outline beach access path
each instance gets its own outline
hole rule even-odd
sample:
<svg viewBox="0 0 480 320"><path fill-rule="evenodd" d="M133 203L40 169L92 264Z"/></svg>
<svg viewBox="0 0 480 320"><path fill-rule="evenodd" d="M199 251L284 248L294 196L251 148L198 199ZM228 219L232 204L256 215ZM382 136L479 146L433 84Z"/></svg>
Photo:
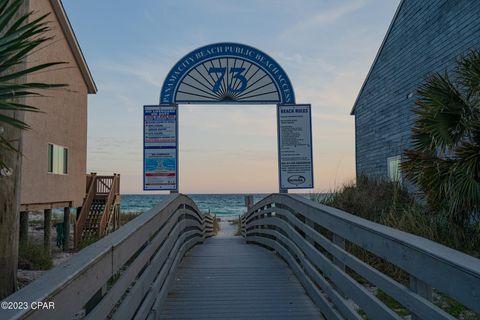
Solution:
<svg viewBox="0 0 480 320"><path fill-rule="evenodd" d="M307 295L299 282L286 263L272 252L257 245L246 244L242 237L233 236L236 227L223 220L220 225L222 231L216 236L206 240L204 244L195 247L186 254L178 268L172 287L159 311L161 319L317 319L323 319L318 309Z"/></svg>

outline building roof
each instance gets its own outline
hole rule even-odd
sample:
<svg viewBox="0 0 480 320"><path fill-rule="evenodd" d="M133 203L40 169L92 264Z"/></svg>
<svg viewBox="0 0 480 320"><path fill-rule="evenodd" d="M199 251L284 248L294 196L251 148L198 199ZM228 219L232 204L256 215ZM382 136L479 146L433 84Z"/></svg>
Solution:
<svg viewBox="0 0 480 320"><path fill-rule="evenodd" d="M378 51L366 77L358 94L351 111L350 115L354 115L355 113L356 106L363 91L375 66L384 47L387 39L389 36L393 26L399 14L401 8L405 0L401 0L401 1L390 24L385 36Z"/></svg>
<svg viewBox="0 0 480 320"><path fill-rule="evenodd" d="M94 94L97 92L97 88L83 54L76 37L72 27L67 16L64 8L62 4L61 0L50 0L54 13L57 18L66 39L76 61L87 87L89 94Z"/></svg>

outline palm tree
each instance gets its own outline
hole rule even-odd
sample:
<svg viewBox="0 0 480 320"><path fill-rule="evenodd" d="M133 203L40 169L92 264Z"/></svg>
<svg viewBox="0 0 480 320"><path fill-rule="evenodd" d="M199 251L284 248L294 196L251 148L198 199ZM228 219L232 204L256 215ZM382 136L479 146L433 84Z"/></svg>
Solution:
<svg viewBox="0 0 480 320"><path fill-rule="evenodd" d="M46 34L50 30L46 19L47 15L36 17L31 13L25 13L26 2L22 0L0 0L0 265L0 299L12 293L16 288L16 278L18 254L18 232L21 159L21 131L29 129L29 125L23 121L23 112L40 112L33 106L26 104L24 98L41 95L40 90L63 86L62 85L27 82L27 75L56 65L60 62L39 64L31 67L26 67L26 57L36 50L41 50L40 46L52 38Z"/></svg>
<svg viewBox="0 0 480 320"><path fill-rule="evenodd" d="M457 66L450 75L437 73L433 74L418 88L418 98L414 112L417 117L412 133L412 148L405 151L406 160L402 163L401 167L407 179L415 183L425 196L431 210L438 213L443 212L454 222L463 226L468 226L474 219L479 219L480 203L480 54L477 50L472 52L458 60Z"/></svg>

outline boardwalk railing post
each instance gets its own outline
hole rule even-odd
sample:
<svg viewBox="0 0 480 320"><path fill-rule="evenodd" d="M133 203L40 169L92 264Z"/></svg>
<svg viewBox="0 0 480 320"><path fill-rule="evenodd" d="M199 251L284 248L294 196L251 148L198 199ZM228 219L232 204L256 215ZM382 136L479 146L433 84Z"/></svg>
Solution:
<svg viewBox="0 0 480 320"><path fill-rule="evenodd" d="M333 243L340 247L340 248L345 249L345 239L340 236L339 235L334 233L332 239ZM345 271L345 264L343 263L338 259L334 257L333 260L336 265L341 269L344 271Z"/></svg>
<svg viewBox="0 0 480 320"><path fill-rule="evenodd" d="M248 212L253 205L254 200L253 199L253 195L245 195L245 205L247 209Z"/></svg>
<svg viewBox="0 0 480 320"><path fill-rule="evenodd" d="M410 289L425 299L429 301L432 301L433 297L432 287L426 283L421 280L410 274L409 279ZM415 314L412 314L412 320L427 320L429 319L424 319Z"/></svg>

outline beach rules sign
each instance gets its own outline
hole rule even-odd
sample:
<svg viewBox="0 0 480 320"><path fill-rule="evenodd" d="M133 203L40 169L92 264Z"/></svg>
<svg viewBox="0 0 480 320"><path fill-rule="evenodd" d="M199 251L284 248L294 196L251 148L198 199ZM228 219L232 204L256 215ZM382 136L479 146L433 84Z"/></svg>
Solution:
<svg viewBox="0 0 480 320"><path fill-rule="evenodd" d="M178 190L178 107L177 105L146 105L144 108L144 145L143 180L144 190Z"/></svg>
<svg viewBox="0 0 480 320"><path fill-rule="evenodd" d="M312 138L311 115L311 105L307 104L299 104L295 105L277 105L277 116L279 171L280 189L301 189L314 188L313 175Z"/></svg>

